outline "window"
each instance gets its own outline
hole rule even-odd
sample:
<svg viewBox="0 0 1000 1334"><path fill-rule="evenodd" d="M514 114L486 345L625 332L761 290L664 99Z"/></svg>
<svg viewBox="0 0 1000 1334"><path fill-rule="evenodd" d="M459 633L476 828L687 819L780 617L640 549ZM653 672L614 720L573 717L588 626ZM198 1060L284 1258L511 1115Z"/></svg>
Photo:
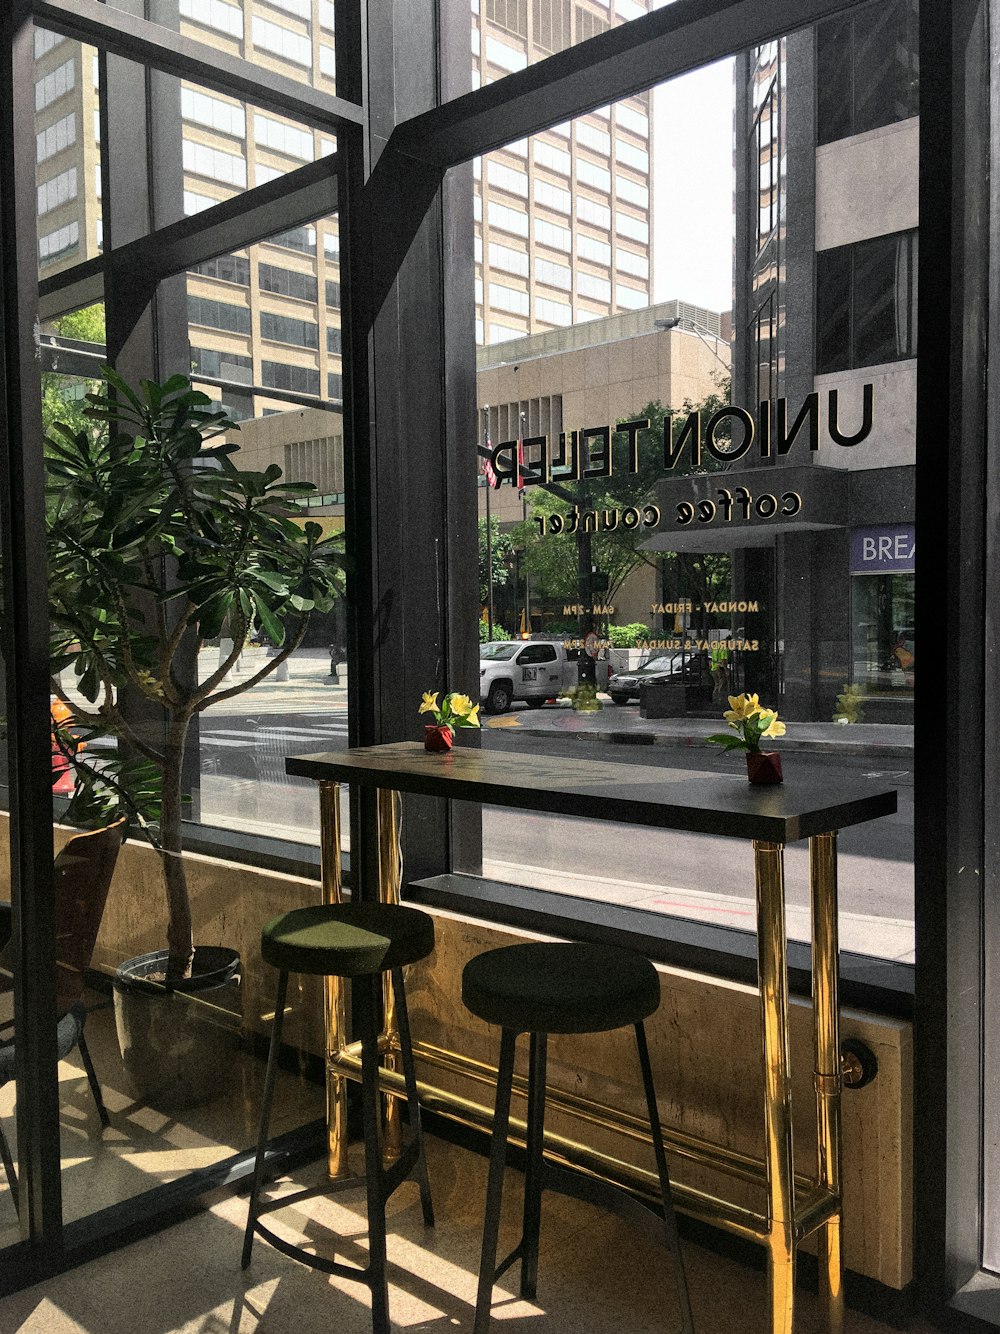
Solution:
<svg viewBox="0 0 1000 1334"><path fill-rule="evenodd" d="M268 4L292 14L308 22L311 20L312 8L311 0L265 0Z"/></svg>
<svg viewBox="0 0 1000 1334"><path fill-rule="evenodd" d="M527 56L525 52L514 48L492 37L487 37L486 48L487 59L494 64L510 72L518 71L527 67Z"/></svg>
<svg viewBox="0 0 1000 1334"><path fill-rule="evenodd" d="M39 217L77 197L77 169L72 167L37 186L37 210Z"/></svg>
<svg viewBox="0 0 1000 1334"><path fill-rule="evenodd" d="M535 272L537 280L548 285L558 287L568 291L571 289L571 271L568 266L541 259L535 261Z"/></svg>
<svg viewBox="0 0 1000 1334"><path fill-rule="evenodd" d="M576 240L578 257L583 258L595 263L609 265L611 260L611 247L609 243L592 238L582 233L578 233Z"/></svg>
<svg viewBox="0 0 1000 1334"><path fill-rule="evenodd" d="M645 243L649 242L649 222L634 218L618 209L616 210L615 229L618 234Z"/></svg>
<svg viewBox="0 0 1000 1334"><path fill-rule="evenodd" d="M245 138L246 128L246 119L243 107L238 104L226 101L190 87L181 87L181 109L183 118L208 127L222 133L241 139Z"/></svg>
<svg viewBox="0 0 1000 1334"><path fill-rule="evenodd" d="M566 252L570 252L572 244L572 235L569 229L552 223L537 217L534 222L534 235L535 241Z"/></svg>
<svg viewBox="0 0 1000 1334"><path fill-rule="evenodd" d="M522 666L526 665L539 664L546 662L556 661L556 652L554 646L542 644L528 646L521 650L516 660L517 664Z"/></svg>
<svg viewBox="0 0 1000 1334"><path fill-rule="evenodd" d="M646 290L637 290L618 283L616 287L616 303L618 307L625 309L641 309L649 304L649 296Z"/></svg>
<svg viewBox="0 0 1000 1334"><path fill-rule="evenodd" d="M571 28L571 0L532 0L533 32L535 46L546 52L557 52L569 47L572 41Z"/></svg>
<svg viewBox="0 0 1000 1334"><path fill-rule="evenodd" d="M320 26L331 32L335 31L335 6L333 0L319 0L319 18Z"/></svg>
<svg viewBox="0 0 1000 1334"><path fill-rule="evenodd" d="M252 384L252 360L249 356L200 348L191 345L190 356L194 370L210 378L228 380L244 384Z"/></svg>
<svg viewBox="0 0 1000 1334"><path fill-rule="evenodd" d="M76 112L71 112L40 132L36 136L36 163L41 163L76 142L77 127Z"/></svg>
<svg viewBox="0 0 1000 1334"><path fill-rule="evenodd" d="M342 401L343 395L343 377L341 373L329 372L327 379L327 394L328 398L338 401Z"/></svg>
<svg viewBox="0 0 1000 1334"><path fill-rule="evenodd" d="M527 198L528 190L528 177L524 172L518 171L494 160L490 160L487 165L487 178L490 184L514 194Z"/></svg>
<svg viewBox="0 0 1000 1334"><path fill-rule="evenodd" d="M535 202L562 213L569 214L571 210L571 195L569 191L535 178L533 188Z"/></svg>
<svg viewBox="0 0 1000 1334"><path fill-rule="evenodd" d="M579 195L576 202L576 210L577 216L580 220L608 230L611 224L611 209L606 205L600 204Z"/></svg>
<svg viewBox="0 0 1000 1334"><path fill-rule="evenodd" d="M915 684L915 580L912 571L904 573L880 574L853 574L851 578L851 623L852 685L863 687L866 696L913 694ZM892 530L909 528L905 545L912 550L912 525L885 525L886 535L872 531L873 535L860 536L858 529L852 533L852 547L865 544L873 548L881 541L885 545L893 543Z"/></svg>
<svg viewBox="0 0 1000 1334"><path fill-rule="evenodd" d="M342 351L342 330L338 327L332 326L328 326L326 330L326 343L327 351L339 355Z"/></svg>
<svg viewBox="0 0 1000 1334"><path fill-rule="evenodd" d="M533 156L535 163L568 177L571 170L571 157L569 153L542 140L535 139L533 145Z"/></svg>
<svg viewBox="0 0 1000 1334"><path fill-rule="evenodd" d="M517 313L527 316L529 312L529 298L527 292L513 289L499 283L489 283L489 299L491 307L512 313Z"/></svg>
<svg viewBox="0 0 1000 1334"><path fill-rule="evenodd" d="M570 305L540 297L535 297L535 312L536 318L547 323L562 326L567 326L572 323L572 311Z"/></svg>
<svg viewBox="0 0 1000 1334"><path fill-rule="evenodd" d="M649 169L649 157L646 151L621 140L616 140L615 149L616 160L638 171L647 173Z"/></svg>
<svg viewBox="0 0 1000 1334"><path fill-rule="evenodd" d="M318 348L318 327L315 323L263 311L260 316L260 332L264 339L313 348Z"/></svg>
<svg viewBox="0 0 1000 1334"><path fill-rule="evenodd" d="M320 391L320 372L315 369L266 360L261 362L261 382L263 386L307 395L318 396Z"/></svg>
<svg viewBox="0 0 1000 1334"><path fill-rule="evenodd" d="M616 251L616 266L621 270L646 279L649 275L649 262L647 257L618 247Z"/></svg>
<svg viewBox="0 0 1000 1334"><path fill-rule="evenodd" d="M318 295L317 278L313 275L268 264L262 262L258 266L258 280L261 291L294 298L315 303Z"/></svg>
<svg viewBox="0 0 1000 1334"><path fill-rule="evenodd" d="M254 46L277 55L286 60L307 67L312 66L312 44L308 37L290 30L279 24L254 15L252 29Z"/></svg>
<svg viewBox="0 0 1000 1334"><path fill-rule="evenodd" d="M245 158L206 145L185 140L182 147L184 171L193 173L235 186L245 187L247 183L247 171Z"/></svg>
<svg viewBox="0 0 1000 1334"><path fill-rule="evenodd" d="M341 303L341 298L340 283L333 280L327 279L325 285L325 302L327 306L339 308Z"/></svg>
<svg viewBox="0 0 1000 1334"><path fill-rule="evenodd" d="M578 294L583 295L602 302L611 302L611 284L609 280L601 278L579 271L576 276L576 287Z"/></svg>
<svg viewBox="0 0 1000 1334"><path fill-rule="evenodd" d="M606 169L578 157L576 165L577 180L591 187L602 191L606 193L610 191L611 185L611 173Z"/></svg>
<svg viewBox="0 0 1000 1334"><path fill-rule="evenodd" d="M917 43L918 0L885 0L880 3L826 21L816 26L817 67L825 73L817 82L817 138L820 145L900 121L918 114L919 70Z"/></svg>
<svg viewBox="0 0 1000 1334"><path fill-rule="evenodd" d="M611 141L610 135L607 131L591 125L585 121L579 121L576 126L576 138L577 144L587 147L596 153L605 157L610 155Z"/></svg>
<svg viewBox="0 0 1000 1334"><path fill-rule="evenodd" d="M616 197L639 207L649 209L649 192L647 187L632 181L618 174L616 178L615 189Z"/></svg>
<svg viewBox="0 0 1000 1334"><path fill-rule="evenodd" d="M274 234L267 238L267 244L291 249L307 253L315 254L317 233L315 227L305 226Z"/></svg>
<svg viewBox="0 0 1000 1334"><path fill-rule="evenodd" d="M313 136L311 132L261 114L254 114L254 134L256 143L274 151L306 161L312 161L315 157Z"/></svg>
<svg viewBox="0 0 1000 1334"><path fill-rule="evenodd" d="M39 237L39 259L42 266L52 263L62 258L79 245L79 223L75 221L67 225L45 235Z"/></svg>
<svg viewBox="0 0 1000 1334"><path fill-rule="evenodd" d="M628 130L641 137L648 138L649 132L649 119L646 114L620 103L616 108L615 115L618 126Z"/></svg>
<svg viewBox="0 0 1000 1334"><path fill-rule="evenodd" d="M185 215L190 216L213 206L220 202L219 199L189 190L183 190L183 206Z"/></svg>
<svg viewBox="0 0 1000 1334"><path fill-rule="evenodd" d="M488 211L489 225L524 237L528 236L528 219L526 214L506 206L490 201Z"/></svg>
<svg viewBox="0 0 1000 1334"><path fill-rule="evenodd" d="M874 238L851 245L819 252L816 257L816 370L818 374L911 358L916 355L917 232L908 232Z"/></svg>
<svg viewBox="0 0 1000 1334"><path fill-rule="evenodd" d="M503 324L491 322L490 327L490 344L496 344L524 337L526 332L525 328L516 328Z"/></svg>
<svg viewBox="0 0 1000 1334"><path fill-rule="evenodd" d="M249 285L250 271L249 260L245 257L230 255L223 255L211 260L203 262L193 267L190 272L232 283L245 286Z"/></svg>
<svg viewBox="0 0 1000 1334"><path fill-rule="evenodd" d="M47 29L36 28L34 32L34 54L37 61L51 50L65 40L63 36Z"/></svg>
<svg viewBox="0 0 1000 1334"><path fill-rule="evenodd" d="M249 335L251 331L250 312L246 307L234 305L188 294L188 317L190 323L237 333Z"/></svg>
<svg viewBox="0 0 1000 1334"><path fill-rule="evenodd" d="M213 28L229 36L242 39L244 32L242 8L223 0L179 0L179 12L183 17Z"/></svg>
<svg viewBox="0 0 1000 1334"><path fill-rule="evenodd" d="M35 110L41 111L75 87L75 60L71 58L35 83Z"/></svg>

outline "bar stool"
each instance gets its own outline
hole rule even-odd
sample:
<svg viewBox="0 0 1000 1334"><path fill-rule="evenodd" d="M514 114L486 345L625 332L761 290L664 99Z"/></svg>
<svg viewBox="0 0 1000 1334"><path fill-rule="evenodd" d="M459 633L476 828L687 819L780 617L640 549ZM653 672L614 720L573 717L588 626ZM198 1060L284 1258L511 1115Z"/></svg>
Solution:
<svg viewBox="0 0 1000 1334"><path fill-rule="evenodd" d="M412 1172L418 1180L424 1221L430 1227L434 1222L424 1151L402 967L426 957L434 947L434 921L425 913L406 906L375 903L306 906L277 916L262 928L262 958L280 971L261 1112L254 1176L242 1256L242 1268L249 1266L255 1232L284 1253L322 1272L365 1282L372 1292L372 1317L374 1334L389 1334L385 1206L392 1193ZM370 1261L365 1269L316 1255L280 1237L259 1221L262 1215L304 1199L358 1185L355 1177L304 1189L271 1202L261 1201L271 1106L274 1091L289 972L353 978L353 1010L362 1053L362 1102ZM390 972L394 993L412 1141L392 1167L383 1167L379 1140L378 1031L377 1018L383 972Z"/></svg>
<svg viewBox="0 0 1000 1334"><path fill-rule="evenodd" d="M466 1007L481 1019L502 1029L474 1334L488 1334L493 1283L519 1258L521 1296L532 1300L536 1294L541 1192L546 1187L607 1204L634 1217L649 1214L634 1198L614 1186L543 1162L547 1035L551 1033L580 1034L601 1032L634 1025L661 1193L665 1239L670 1250L685 1334L693 1334L692 1318L643 1022L660 1004L658 973L647 958L617 947L581 943L533 942L490 950L472 959L463 971L462 994ZM521 1032L530 1033L525 1182L522 1239L499 1266L496 1262L516 1039Z"/></svg>

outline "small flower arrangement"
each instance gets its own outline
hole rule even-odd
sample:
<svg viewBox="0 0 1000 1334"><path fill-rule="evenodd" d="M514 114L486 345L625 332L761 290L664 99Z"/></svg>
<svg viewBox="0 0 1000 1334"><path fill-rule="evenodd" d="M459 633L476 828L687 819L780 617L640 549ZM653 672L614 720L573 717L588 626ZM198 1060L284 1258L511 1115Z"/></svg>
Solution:
<svg viewBox="0 0 1000 1334"><path fill-rule="evenodd" d="M762 738L778 738L786 733L786 725L778 720L777 711L761 705L757 694L743 694L739 696L729 696L730 709L723 714L724 719L737 734L722 733L709 736L707 740L711 743L720 745L727 750L743 750L753 754L761 751L760 742Z"/></svg>
<svg viewBox="0 0 1000 1334"><path fill-rule="evenodd" d="M418 714L431 714L435 722L425 724L425 749L436 751L448 751L452 748L454 729L461 727L479 727L479 704L474 705L467 695L455 692L448 692L438 706L438 692L424 692Z"/></svg>
<svg viewBox="0 0 1000 1334"><path fill-rule="evenodd" d="M745 694L729 697L730 708L722 715L733 732L709 735L708 742L722 746L726 751L742 750L747 753L748 776L752 783L781 783L780 756L774 752L761 752L761 740L782 737L786 731L786 725L778 720L777 711L761 705L757 694Z"/></svg>

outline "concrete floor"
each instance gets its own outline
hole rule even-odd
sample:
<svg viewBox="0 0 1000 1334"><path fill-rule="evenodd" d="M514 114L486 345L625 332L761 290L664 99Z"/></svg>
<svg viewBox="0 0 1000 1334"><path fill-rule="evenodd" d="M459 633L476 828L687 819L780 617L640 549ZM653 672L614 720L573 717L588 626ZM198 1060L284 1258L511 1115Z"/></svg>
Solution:
<svg viewBox="0 0 1000 1334"><path fill-rule="evenodd" d="M311 1271L257 1240L250 1269L242 1274L239 1263L246 1198L229 1196L209 1204L199 1215L119 1252L0 1301L0 1331L7 1334L249 1334L367 1334L371 1327L365 1287ZM666 1254L615 1217L562 1196L544 1196L537 1302L517 1298L517 1265L494 1288L494 1328L537 1334L672 1334L680 1323ZM427 1152L438 1222L433 1230L423 1228L416 1186L407 1182L390 1203L389 1219L390 1307L394 1329L436 1334L471 1329L485 1185L485 1159L432 1139ZM765 1334L765 1276L687 1243L685 1252L697 1334ZM366 1240L363 1191L351 1192L335 1201L317 1198L278 1215L290 1240L307 1236L328 1255L333 1250L331 1227L341 1236L335 1252L343 1261L364 1263ZM501 1247L514 1242L523 1178L509 1171ZM811 1293L800 1291L795 1333L820 1330L817 1303ZM889 1334L889 1327L849 1312L848 1334ZM917 1322L908 1334L931 1334L931 1326ZM315 1169L305 1169L297 1180L315 1180Z"/></svg>

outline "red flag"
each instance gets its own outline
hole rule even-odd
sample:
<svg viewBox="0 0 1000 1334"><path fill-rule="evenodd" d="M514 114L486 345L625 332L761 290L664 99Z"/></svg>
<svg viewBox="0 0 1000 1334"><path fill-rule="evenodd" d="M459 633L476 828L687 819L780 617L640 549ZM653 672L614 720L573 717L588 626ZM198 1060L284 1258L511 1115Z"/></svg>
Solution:
<svg viewBox="0 0 1000 1334"><path fill-rule="evenodd" d="M483 459L481 472L487 481L488 485L494 489L498 487L498 480L496 474L489 457Z"/></svg>

